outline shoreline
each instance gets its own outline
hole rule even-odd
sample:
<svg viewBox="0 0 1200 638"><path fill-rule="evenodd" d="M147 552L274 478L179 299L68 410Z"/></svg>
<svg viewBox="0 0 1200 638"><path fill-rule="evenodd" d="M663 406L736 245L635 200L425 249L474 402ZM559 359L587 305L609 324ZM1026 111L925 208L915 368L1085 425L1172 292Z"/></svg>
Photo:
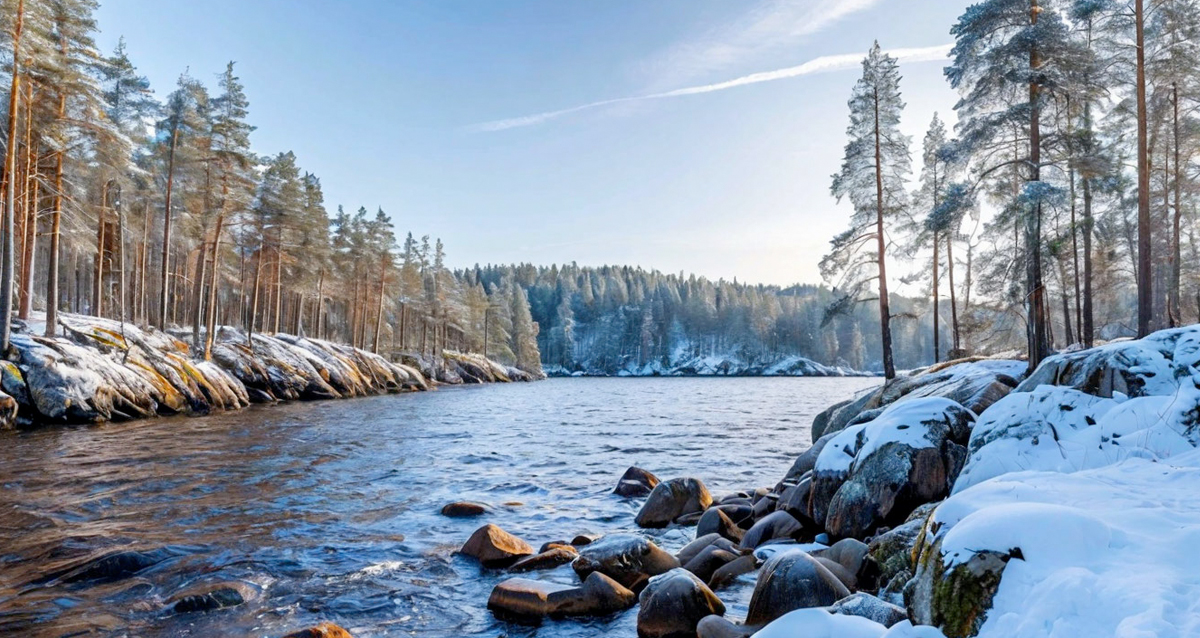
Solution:
<svg viewBox="0 0 1200 638"><path fill-rule="evenodd" d="M445 351L439 356L403 353L396 362L368 351L328 341L286 334L253 334L253 350L240 330L222 326L214 342L211 361L194 357L187 342L171 334L90 316L66 314L59 316L60 335L49 339L42 336L44 324L37 321L16 322L10 351L0 363L0 429L96 423L175 415L197 416L222 411L236 411L253 404L336 399L432 390L441 385L531 381L541 378L471 353Z"/></svg>

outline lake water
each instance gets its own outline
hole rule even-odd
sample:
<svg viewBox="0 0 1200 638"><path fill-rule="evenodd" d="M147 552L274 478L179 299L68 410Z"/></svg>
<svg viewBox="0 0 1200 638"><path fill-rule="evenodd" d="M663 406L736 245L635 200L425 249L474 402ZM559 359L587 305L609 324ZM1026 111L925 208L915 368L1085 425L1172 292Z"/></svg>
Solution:
<svg viewBox="0 0 1200 638"><path fill-rule="evenodd" d="M427 393L252 408L238 413L0 434L0 632L28 636L275 636L324 620L336 621L357 636L635 636L636 609L602 619L549 621L535 628L498 623L485 608L489 591L505 576L452 553L484 522L494 522L535 546L583 533L630 531L641 501L611 495L616 480L629 465L639 465L664 478L686 475L702 478L716 497L730 491L774 484L810 442L809 424L818 411L880 380L848 378L560 379L536 383L449 388ZM121 581L66 584L46 577L113 549L169 550L170 558ZM244 605L211 612L174 615L166 601L187 588L236 581L253 595ZM479 500L495 508L486 518L452 520L438 514L445 502ZM692 539L692 528L648 531L662 547L674 551ZM743 613L752 587L749 581L720 593L734 616ZM531 577L575 583L569 565Z"/></svg>

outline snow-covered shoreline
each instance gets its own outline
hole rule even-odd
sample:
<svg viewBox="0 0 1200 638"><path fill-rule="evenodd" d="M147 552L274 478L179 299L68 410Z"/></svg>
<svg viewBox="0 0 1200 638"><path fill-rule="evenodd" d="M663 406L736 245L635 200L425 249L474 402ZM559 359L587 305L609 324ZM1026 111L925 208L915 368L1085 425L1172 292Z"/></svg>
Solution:
<svg viewBox="0 0 1200 638"><path fill-rule="evenodd" d="M254 403L300 400L320 400L428 390L439 384L484 383L534 380L533 376L474 354L445 351L441 357L404 355L398 363L373 353L333 342L286 334L254 335L251 349L247 335L233 328L222 327L215 337L211 360L204 360L181 339L160 331L88 316L60 315L58 337L43 338L44 323L33 321L16 325L7 357L0 362L0 429L21 425L92 423L177 414L206 414L214 411L240 409Z"/></svg>
<svg viewBox="0 0 1200 638"><path fill-rule="evenodd" d="M1023 361L984 358L945 363L905 374L825 410L812 423L812 443L777 484L714 497L697 477L683 476L661 481L647 470L631 467L618 482L618 497L647 497L630 527L696 526L695 540L673 556L640 535L617 535L571 547L550 547L539 554L495 526L485 527L491 553L524 566L570 562L584 584L578 589L518 577L498 584L488 604L496 614L575 615L637 606L639 636L695 635L699 638L770 636L909 638L1128 636L1182 637L1200 635L1200 555L1193 550L1200 537L1200 325L1049 357L1029 375ZM737 582L754 588L745 619L728 617L719 592Z"/></svg>
<svg viewBox="0 0 1200 638"><path fill-rule="evenodd" d="M847 367L825 365L797 355L785 355L764 360L751 361L742 357L730 356L710 356L678 357L667 363L654 361L643 364L632 363L612 368L595 367L579 369L568 369L560 366L544 365L543 369L548 377L864 377L881 376L878 372L859 371Z"/></svg>

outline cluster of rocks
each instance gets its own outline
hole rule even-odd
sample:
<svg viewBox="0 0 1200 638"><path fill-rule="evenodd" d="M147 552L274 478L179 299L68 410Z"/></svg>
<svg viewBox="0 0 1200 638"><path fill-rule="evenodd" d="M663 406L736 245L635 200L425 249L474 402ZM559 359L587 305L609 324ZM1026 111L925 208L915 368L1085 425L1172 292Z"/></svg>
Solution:
<svg viewBox="0 0 1200 638"><path fill-rule="evenodd" d="M638 635L644 638L687 636L714 638L750 636L797 609L816 609L833 616L854 616L886 628L911 620L904 596L917 570L912 556L935 504L948 496L967 459L968 444L977 415L1015 389L1023 372L1023 362L980 359L932 368L900 378L826 410L815 420L813 446L798 458L779 483L714 498L700 478L680 477L661 481L647 470L631 467L618 479L614 494L627 498L646 498L632 523L644 529L694 525L694 540L673 554L637 532L613 534L585 544L550 543L535 552L531 545L491 524L478 529L461 550L488 568L524 572L570 564L579 582L565 585L516 575L496 585L487 604L498 618L521 619L607 614L637 605ZM754 588L745 619L728 619L719 591L754 577Z"/></svg>
<svg viewBox="0 0 1200 638"><path fill-rule="evenodd" d="M219 410L236 410L253 403L293 400L318 400L426 390L436 383L470 383L528 381L534 377L524 372L498 364L478 355L448 352L438 359L410 357L399 363L367 351L327 341L284 334L254 335L252 340L239 330L223 327L215 336L211 360L203 360L185 341L170 334L110 320L76 315L61 315L59 337L45 338L39 324L18 324L12 336L10 350L0 362L0 429L18 424L103 422L172 414L203 414Z"/></svg>

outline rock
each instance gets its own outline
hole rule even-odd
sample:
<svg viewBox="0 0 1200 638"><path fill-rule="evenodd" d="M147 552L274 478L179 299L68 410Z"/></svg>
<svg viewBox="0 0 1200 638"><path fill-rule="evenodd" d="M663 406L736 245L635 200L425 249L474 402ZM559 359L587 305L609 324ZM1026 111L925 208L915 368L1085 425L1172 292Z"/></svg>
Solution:
<svg viewBox="0 0 1200 638"><path fill-rule="evenodd" d="M721 508L721 506L708 508L701 516L697 524L696 536L700 537L711 533L715 533L735 543L740 543L745 533Z"/></svg>
<svg viewBox="0 0 1200 638"><path fill-rule="evenodd" d="M741 554L723 549L715 545L709 545L685 564L682 567L707 583L717 569L737 559Z"/></svg>
<svg viewBox="0 0 1200 638"><path fill-rule="evenodd" d="M911 583L905 590L905 603L916 623L938 626L948 638L963 638L976 635L985 618L1000 583L1002 574L1012 555L991 550L977 552L964 562L947 568L942 559L939 539L922 551L916 573Z"/></svg>
<svg viewBox="0 0 1200 638"><path fill-rule="evenodd" d="M848 538L839 541L829 548L812 552L812 556L827 558L839 564L851 575L856 575L860 573L869 548L867 544L852 538Z"/></svg>
<svg viewBox="0 0 1200 638"><path fill-rule="evenodd" d="M570 563L577 557L578 553L573 547L565 546L553 548L535 555L527 556L518 560L507 569L512 572L525 572L539 570L552 569Z"/></svg>
<svg viewBox="0 0 1200 638"><path fill-rule="evenodd" d="M665 527L681 516L706 510L712 504L712 498L702 481L694 478L674 478L655 486L635 519L637 526L645 528L656 528Z"/></svg>
<svg viewBox="0 0 1200 638"><path fill-rule="evenodd" d="M710 615L724 615L725 606L706 584L689 571L682 569L674 569L651 579L639 596L640 607L637 618L637 630L639 638L682 638L696 635L697 626L702 619Z"/></svg>
<svg viewBox="0 0 1200 638"><path fill-rule="evenodd" d="M733 622L720 615L710 615L701 620L696 629L697 638L747 638L760 628L759 627L742 625Z"/></svg>
<svg viewBox="0 0 1200 638"><path fill-rule="evenodd" d="M834 537L866 538L877 527L900 523L919 505L946 498L961 466L974 415L953 401L940 398L921 398L896 403L886 408L870 421L848 427L828 443L818 458L811 489L810 514L814 520L824 521L824 528Z"/></svg>
<svg viewBox="0 0 1200 638"><path fill-rule="evenodd" d="M786 512L776 511L759 520L744 536L740 545L745 549L754 549L769 541L777 539L794 539L804 531L803 525L794 517Z"/></svg>
<svg viewBox="0 0 1200 638"><path fill-rule="evenodd" d="M143 551L119 551L111 552L90 560L79 566L57 575L64 582L68 583L93 581L108 582L124 579L179 554L166 547L153 550Z"/></svg>
<svg viewBox="0 0 1200 638"><path fill-rule="evenodd" d="M903 608L887 602L863 592L859 592L838 601L828 609L831 613L855 616L869 619L886 627L890 627L908 619L907 611Z"/></svg>
<svg viewBox="0 0 1200 638"><path fill-rule="evenodd" d="M538 554L544 553L554 549L565 548L571 551L576 551L575 546L565 541L559 540L544 543L538 550Z"/></svg>
<svg viewBox="0 0 1200 638"><path fill-rule="evenodd" d="M1194 326L1180 329L1158 331L1142 339L1112 343L1090 349L1054 355L1046 358L1017 388L1017 392L1029 392L1041 385L1065 387L1098 397L1111 398L1118 393L1131 397L1171 395L1179 386L1180 377L1187 378L1195 359L1181 356L1176 363L1176 347L1182 338L1192 338L1196 330Z"/></svg>
<svg viewBox="0 0 1200 638"><path fill-rule="evenodd" d="M577 547L585 546L590 544L601 538L601 535L593 534L578 534L570 541L570 545Z"/></svg>
<svg viewBox="0 0 1200 638"><path fill-rule="evenodd" d="M460 501L447 504L441 509L441 515L449 517L473 517L482 515L488 513L489 509L485 504L465 501Z"/></svg>
<svg viewBox="0 0 1200 638"><path fill-rule="evenodd" d="M758 562L754 555L750 554L745 554L717 569L712 575L708 581L711 588L718 589L725 587L731 584L740 576L754 572L758 567Z"/></svg>
<svg viewBox="0 0 1200 638"><path fill-rule="evenodd" d="M803 551L780 552L768 560L760 571L748 609L746 621L748 625L768 623L793 610L811 607L826 607L851 594L838 578L811 556Z"/></svg>
<svg viewBox="0 0 1200 638"><path fill-rule="evenodd" d="M638 599L633 592L600 573L594 572L578 587L521 578L512 578L498 584L489 596L488 607L498 618L521 620L547 617L604 615L632 607Z"/></svg>
<svg viewBox="0 0 1200 638"><path fill-rule="evenodd" d="M723 538L717 534L713 533L699 537L680 550L676 555L677 560L682 564L686 564L698 555L706 548L710 546L714 546L729 552L737 553L738 549L733 542Z"/></svg>
<svg viewBox="0 0 1200 638"><path fill-rule="evenodd" d="M620 534L607 536L596 542L581 549L580 554L572 564L572 568L581 579L586 579L592 572L600 572L626 587L638 592L651 577L663 573L680 566L678 561L671 555L647 539L641 536Z"/></svg>
<svg viewBox="0 0 1200 638"><path fill-rule="evenodd" d="M230 586L221 586L202 593L185 594L176 598L173 607L174 613L185 613L216 610L222 608L231 607L243 604L245 600L242 594L237 588Z"/></svg>
<svg viewBox="0 0 1200 638"><path fill-rule="evenodd" d="M621 496L629 497L647 496L659 484L659 480L653 473L631 465L620 478L614 493Z"/></svg>
<svg viewBox="0 0 1200 638"><path fill-rule="evenodd" d="M844 566L830 559L820 556L814 556L814 559L824 567L838 579L848 590L852 591L856 590L857 582L856 576L848 571Z"/></svg>
<svg viewBox="0 0 1200 638"><path fill-rule="evenodd" d="M682 526L695 526L704 513L699 511L697 512L693 512L681 515L672 521L674 524Z"/></svg>
<svg viewBox="0 0 1200 638"><path fill-rule="evenodd" d="M347 631L334 623L326 622L313 627L308 628L285 635L283 638L352 638L351 634Z"/></svg>
<svg viewBox="0 0 1200 638"><path fill-rule="evenodd" d="M868 559L878 567L878 579L880 583L887 584L900 572L909 572L913 569L912 554L915 542L925 523L924 517L903 524L873 538L868 546Z"/></svg>
<svg viewBox="0 0 1200 638"><path fill-rule="evenodd" d="M476 558L486 567L492 568L508 566L521 557L533 554L533 548L524 541L510 534L494 524L487 524L475 531L458 553Z"/></svg>
<svg viewBox="0 0 1200 638"><path fill-rule="evenodd" d="M819 527L809 516L809 503L812 487L811 471L802 477L796 484L785 489L782 493L776 506L777 511L787 512L806 526Z"/></svg>
<svg viewBox="0 0 1200 638"><path fill-rule="evenodd" d="M561 596L576 591L575 587L543 581L520 578L511 578L496 585L489 596L487 607L499 618L542 618L550 615L554 608L551 598L557 595Z"/></svg>

